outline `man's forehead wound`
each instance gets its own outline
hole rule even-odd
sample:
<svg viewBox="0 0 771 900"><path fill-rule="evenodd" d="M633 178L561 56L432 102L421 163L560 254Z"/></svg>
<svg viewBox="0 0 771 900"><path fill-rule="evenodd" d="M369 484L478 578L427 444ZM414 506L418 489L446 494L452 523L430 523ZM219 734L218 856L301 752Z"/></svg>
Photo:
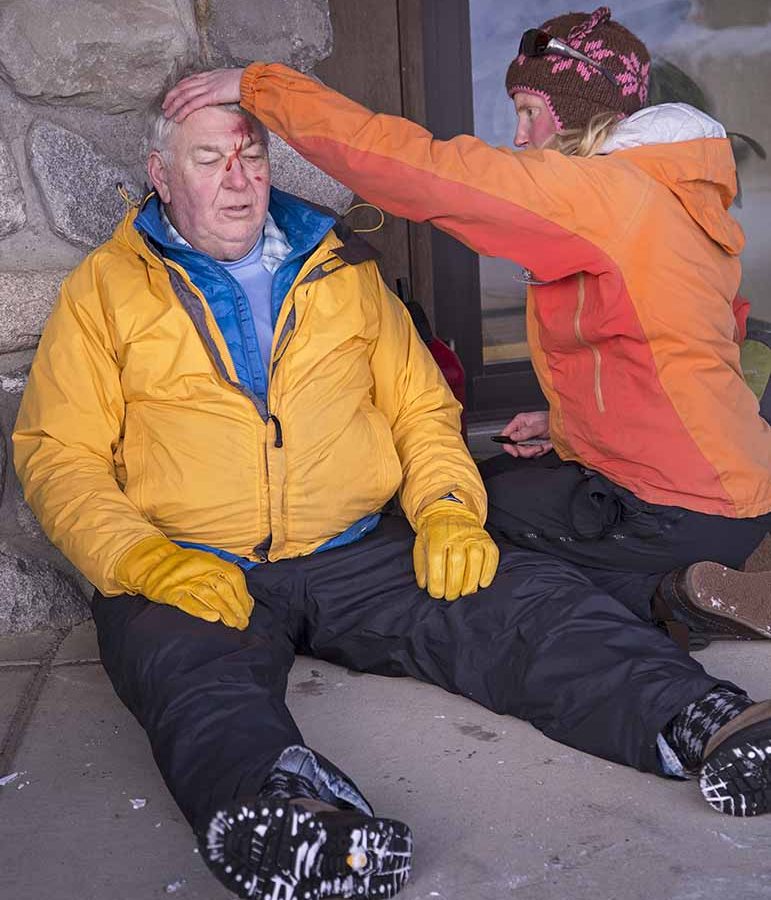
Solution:
<svg viewBox="0 0 771 900"><path fill-rule="evenodd" d="M246 134L239 132L234 132L233 137L238 140L234 145L232 150L228 156L226 166L226 171L230 172L235 159L241 159L242 152L252 146L257 145L262 145L261 137L248 128ZM258 182L263 179L257 177Z"/></svg>
<svg viewBox="0 0 771 900"><path fill-rule="evenodd" d="M243 138L251 137L253 133L252 125L243 116L239 116L237 122L232 126L231 133L235 136L239 136Z"/></svg>

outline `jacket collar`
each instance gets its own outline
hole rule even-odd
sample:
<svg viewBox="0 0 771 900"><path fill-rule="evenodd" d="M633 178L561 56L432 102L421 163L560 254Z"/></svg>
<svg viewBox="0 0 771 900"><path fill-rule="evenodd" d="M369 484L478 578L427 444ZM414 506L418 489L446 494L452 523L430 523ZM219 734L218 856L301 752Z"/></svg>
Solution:
<svg viewBox="0 0 771 900"><path fill-rule="evenodd" d="M685 103L664 103L644 108L622 120L616 125L599 152L603 154L654 144L668 144L704 138L726 138L726 131L720 123L705 113Z"/></svg>
<svg viewBox="0 0 771 900"><path fill-rule="evenodd" d="M354 232L332 211L273 187L270 195L269 212L292 246L292 258L314 250L324 241L335 255L344 262L354 265L367 260L377 260L381 254L358 234ZM116 230L114 237L121 242L127 242L142 256L147 256L147 246L141 237L149 239L150 243L164 252L171 249L191 253L200 252L171 244L160 216L160 202L154 190L146 196L138 210L131 210Z"/></svg>
<svg viewBox="0 0 771 900"><path fill-rule="evenodd" d="M270 192L269 211L275 222L285 235L292 248L292 256L309 252L317 247L323 238L335 224L335 218L306 203L298 198L272 187ZM177 252L184 250L193 253L201 252L170 241L162 219L160 201L156 193L152 192L145 199L134 221L134 227L141 233L150 238L155 245L164 251L173 249Z"/></svg>

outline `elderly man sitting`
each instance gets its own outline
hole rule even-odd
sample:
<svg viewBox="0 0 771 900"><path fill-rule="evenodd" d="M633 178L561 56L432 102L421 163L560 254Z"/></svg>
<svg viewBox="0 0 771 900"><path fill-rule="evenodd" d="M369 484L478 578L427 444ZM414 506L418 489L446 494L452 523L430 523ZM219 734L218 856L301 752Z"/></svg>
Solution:
<svg viewBox="0 0 771 900"><path fill-rule="evenodd" d="M369 247L324 211L272 188L264 127L238 107L205 105L177 124L158 115L147 167L155 189L67 279L41 341L15 432L16 462L27 498L51 539L98 587L93 606L102 660L118 694L145 729L166 784L199 838L204 859L220 880L240 896L265 898L388 897L399 891L410 871L412 840L407 825L376 816L352 780L305 744L283 701L287 676L296 650L363 671L420 678L532 722L556 740L644 770L670 774L701 769L704 794L717 808L750 814L766 811L769 796L738 764L759 711L737 688L719 683L656 629L601 592L568 563L504 544L499 549L482 527L487 509L481 482L459 434L459 407L399 301L384 287ZM708 780L729 755L739 774L717 797ZM396 490L406 518L380 514Z"/></svg>

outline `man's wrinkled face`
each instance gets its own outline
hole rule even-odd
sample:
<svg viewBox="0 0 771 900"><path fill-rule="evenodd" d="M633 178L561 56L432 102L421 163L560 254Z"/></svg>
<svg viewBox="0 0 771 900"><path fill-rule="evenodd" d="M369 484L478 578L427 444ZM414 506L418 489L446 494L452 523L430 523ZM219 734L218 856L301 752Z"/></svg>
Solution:
<svg viewBox="0 0 771 900"><path fill-rule="evenodd" d="M270 173L267 149L259 132L251 121L238 113L212 106L193 112L172 132L167 152L152 151L148 161L148 172L173 225L194 248L220 260L236 260L246 255L261 235L269 203Z"/></svg>

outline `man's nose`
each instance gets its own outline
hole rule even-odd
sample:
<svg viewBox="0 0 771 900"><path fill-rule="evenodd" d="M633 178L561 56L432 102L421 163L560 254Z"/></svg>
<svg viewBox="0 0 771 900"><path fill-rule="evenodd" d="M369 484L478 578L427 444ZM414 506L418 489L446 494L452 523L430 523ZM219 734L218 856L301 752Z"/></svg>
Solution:
<svg viewBox="0 0 771 900"><path fill-rule="evenodd" d="M223 181L228 186L234 189L242 189L249 183L240 157L235 155L228 160L225 170Z"/></svg>

